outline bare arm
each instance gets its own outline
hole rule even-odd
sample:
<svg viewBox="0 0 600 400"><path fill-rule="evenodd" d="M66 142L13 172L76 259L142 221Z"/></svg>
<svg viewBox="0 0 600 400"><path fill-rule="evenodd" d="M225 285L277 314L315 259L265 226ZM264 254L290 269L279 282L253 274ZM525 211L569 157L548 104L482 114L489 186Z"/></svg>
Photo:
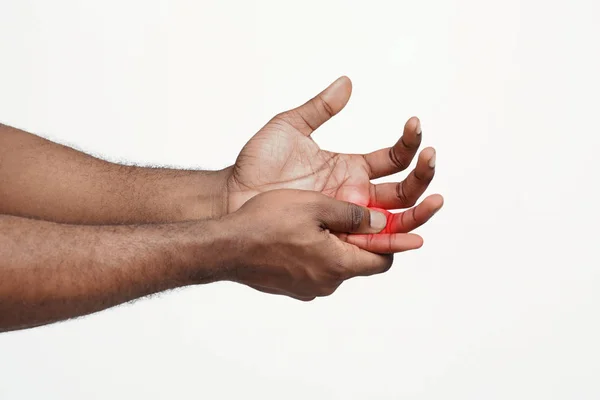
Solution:
<svg viewBox="0 0 600 400"><path fill-rule="evenodd" d="M91 156L17 129L0 124L0 214L5 214L43 219L58 222L85 224L106 224L171 222L219 217L227 210L227 197L225 187L229 169L218 171L191 171L118 165Z"/></svg>
<svg viewBox="0 0 600 400"><path fill-rule="evenodd" d="M227 239L214 221L183 222L170 224L103 226L69 225L9 216L0 216L0 331L30 327L91 313L140 297L181 286L212 281L220 278L226 270L227 256L232 251L223 251Z"/></svg>
<svg viewBox="0 0 600 400"><path fill-rule="evenodd" d="M421 246L423 240L417 235L403 233L374 235L385 227L386 217L377 212L357 205L336 200L315 192L291 190L275 190L255 196L237 211L219 219L166 224L103 226L61 224L10 216L0 216L0 332L35 326L95 312L149 294L181 286L224 280L235 281L265 292L290 296L302 300L329 295L345 280L358 275L369 275L386 271L392 264L392 253L415 249ZM369 241L380 255L362 250L354 244ZM361 235L338 235L329 232L361 233Z"/></svg>

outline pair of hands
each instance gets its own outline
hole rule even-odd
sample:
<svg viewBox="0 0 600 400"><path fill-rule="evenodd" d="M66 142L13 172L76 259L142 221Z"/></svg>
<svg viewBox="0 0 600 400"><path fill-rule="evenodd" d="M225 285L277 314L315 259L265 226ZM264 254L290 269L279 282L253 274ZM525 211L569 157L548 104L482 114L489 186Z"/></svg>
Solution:
<svg viewBox="0 0 600 400"><path fill-rule="evenodd" d="M277 115L248 142L239 155L227 178L228 214L223 220L239 239L234 245L243 249L244 261L235 266L231 279L267 293L284 294L304 301L331 294L347 278L384 272L392 265L393 253L419 248L423 242L421 237L410 232L430 219L444 205L441 195L432 195L413 207L427 188L435 173L435 150L429 147L421 151L415 168L402 182L374 184L370 180L404 171L414 158L422 140L420 121L413 116L405 125L403 135L394 146L365 154L342 154L321 150L310 136L316 129L344 108L350 97L352 85L348 77L341 77L318 95L300 107ZM407 209L403 213L391 214L386 209Z"/></svg>

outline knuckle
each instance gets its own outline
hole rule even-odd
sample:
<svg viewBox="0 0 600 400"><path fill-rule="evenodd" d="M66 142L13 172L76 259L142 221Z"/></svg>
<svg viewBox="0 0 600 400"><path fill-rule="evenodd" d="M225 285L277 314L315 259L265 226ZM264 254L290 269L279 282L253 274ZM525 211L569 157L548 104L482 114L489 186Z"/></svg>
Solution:
<svg viewBox="0 0 600 400"><path fill-rule="evenodd" d="M338 262L334 261L333 266L329 268L328 275L328 281L332 283L340 282L346 279L347 274L344 267Z"/></svg>
<svg viewBox="0 0 600 400"><path fill-rule="evenodd" d="M411 215L411 219L414 221L412 222L417 222L417 218L416 213L417 208L415 207L416 208L412 208Z"/></svg>
<svg viewBox="0 0 600 400"><path fill-rule="evenodd" d="M416 205L416 199L412 198L412 196L408 196L405 189L404 181L399 183L398 183L396 187L396 195L399 200L401 204L409 207L414 205L415 203Z"/></svg>
<svg viewBox="0 0 600 400"><path fill-rule="evenodd" d="M354 261L351 255L338 253L337 257L334 261L333 265L334 265L335 276L332 276L332 282L338 285L344 281L352 277L352 266Z"/></svg>
<svg viewBox="0 0 600 400"><path fill-rule="evenodd" d="M338 270L337 276L335 280L338 284L353 277L353 274L351 269L345 266L341 266Z"/></svg>
<svg viewBox="0 0 600 400"><path fill-rule="evenodd" d="M308 215L317 220L321 222L323 228L326 224L322 221L327 221L331 216L332 212L321 204L317 202L309 201L304 202L304 209Z"/></svg>
<svg viewBox="0 0 600 400"><path fill-rule="evenodd" d="M317 95L317 100L321 105L324 112L329 118L333 117L335 114L331 106L325 101L321 95L319 95L318 97Z"/></svg>
<svg viewBox="0 0 600 400"><path fill-rule="evenodd" d="M425 172L427 173L422 173L422 171L417 171L416 168L413 174L414 180L418 182L420 184L424 184L426 185L430 183L433 179L435 172L435 170L431 169L432 170Z"/></svg>
<svg viewBox="0 0 600 400"><path fill-rule="evenodd" d="M351 274L349 269L343 259L343 257L341 254L336 256L333 260L333 266L331 269L331 277L332 281L338 284L350 278Z"/></svg>
<svg viewBox="0 0 600 400"><path fill-rule="evenodd" d="M364 208L350 203L346 206L348 207L348 216L350 223L350 231L353 232L358 231L365 216Z"/></svg>
<svg viewBox="0 0 600 400"><path fill-rule="evenodd" d="M400 143L403 148L408 150L412 152L416 151L420 145L421 140L421 136L419 134L416 139L415 141L413 137L413 139L407 142L405 136L403 135L400 139Z"/></svg>
<svg viewBox="0 0 600 400"><path fill-rule="evenodd" d="M375 236L373 235L369 235L366 237L367 247L368 248L372 248L374 243L373 243Z"/></svg>
<svg viewBox="0 0 600 400"><path fill-rule="evenodd" d="M401 171L406 169L408 167L407 163L403 158L403 157L398 156L397 152L395 151L393 147L389 149L389 157L391 161L396 168Z"/></svg>

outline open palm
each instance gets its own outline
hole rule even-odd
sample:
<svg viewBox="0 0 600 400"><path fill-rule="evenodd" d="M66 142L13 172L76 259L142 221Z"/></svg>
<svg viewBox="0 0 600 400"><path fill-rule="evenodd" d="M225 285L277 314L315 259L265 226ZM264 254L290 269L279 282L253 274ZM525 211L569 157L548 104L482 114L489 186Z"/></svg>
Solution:
<svg viewBox="0 0 600 400"><path fill-rule="evenodd" d="M255 195L269 190L286 188L318 191L328 196L366 206L387 209L411 208L426 189L435 172L435 149L425 148L419 156L416 168L402 182L392 183L372 184L371 179L393 174L408 168L418 149L422 138L419 119L412 117L405 125L403 135L394 146L366 154L343 154L322 150L309 136L321 125L344 108L350 97L352 85L348 77L341 77L318 95L298 108L279 114L270 121L244 146L235 163L228 184L228 211L233 212ZM438 195L432 195L409 213L413 221L406 224L406 231L423 223L441 207L443 199Z"/></svg>

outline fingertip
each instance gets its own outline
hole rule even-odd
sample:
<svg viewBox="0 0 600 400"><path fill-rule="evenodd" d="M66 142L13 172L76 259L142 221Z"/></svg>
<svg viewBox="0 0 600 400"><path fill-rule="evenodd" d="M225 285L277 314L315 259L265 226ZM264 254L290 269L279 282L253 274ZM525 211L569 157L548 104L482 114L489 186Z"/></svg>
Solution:
<svg viewBox="0 0 600 400"><path fill-rule="evenodd" d="M348 102L350 98L352 90L352 84L350 80L347 76L341 76L328 86L320 95L321 99L327 106L327 112L332 116L336 114L342 110Z"/></svg>
<svg viewBox="0 0 600 400"><path fill-rule="evenodd" d="M352 87L352 82L350 78L346 75L342 75L336 80L344 83L342 84L349 86L351 89Z"/></svg>
<svg viewBox="0 0 600 400"><path fill-rule="evenodd" d="M435 194L434 196L438 197L440 202L440 207L438 208L442 208L444 206L445 202L445 201L444 197L440 194Z"/></svg>
<svg viewBox="0 0 600 400"><path fill-rule="evenodd" d="M352 83L351 79L347 76L346 75L342 75L329 85L329 86L326 90L328 91L334 89L332 90L337 90L341 88L345 89L345 90L348 94L351 93L352 89Z"/></svg>
<svg viewBox="0 0 600 400"><path fill-rule="evenodd" d="M436 153L434 149L433 155L429 158L428 165L431 169L434 169L436 165Z"/></svg>
<svg viewBox="0 0 600 400"><path fill-rule="evenodd" d="M436 150L432 147L427 147L420 152L418 158L417 162L416 171L420 178L427 180L432 179L435 172L435 168Z"/></svg>
<svg viewBox="0 0 600 400"><path fill-rule="evenodd" d="M425 147L427 148L423 149L419 155L419 161L426 162L428 162L431 158L435 156L436 152L435 148L433 147Z"/></svg>
<svg viewBox="0 0 600 400"><path fill-rule="evenodd" d="M404 133L409 132L413 133L417 135L421 135L422 131L420 119L416 116L411 116L413 117L409 118L405 125L405 128Z"/></svg>
<svg viewBox="0 0 600 400"><path fill-rule="evenodd" d="M438 194L434 194L427 197L436 211L442 208L444 204L444 199L442 195Z"/></svg>
<svg viewBox="0 0 600 400"><path fill-rule="evenodd" d="M424 243L424 239L419 235L417 234L410 234L411 237L412 235L412 241L413 239L414 243L413 249L418 249L422 247Z"/></svg>

